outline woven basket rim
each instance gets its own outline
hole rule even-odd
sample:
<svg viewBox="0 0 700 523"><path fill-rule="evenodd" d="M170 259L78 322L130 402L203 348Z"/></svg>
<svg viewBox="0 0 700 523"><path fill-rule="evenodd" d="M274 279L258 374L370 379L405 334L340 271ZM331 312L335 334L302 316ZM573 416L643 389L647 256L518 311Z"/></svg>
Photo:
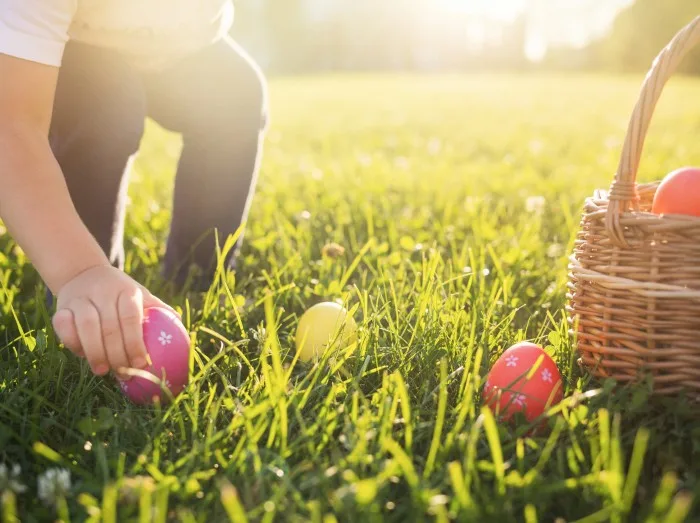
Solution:
<svg viewBox="0 0 700 523"><path fill-rule="evenodd" d="M683 226L684 229L691 228L694 226L700 227L700 217L680 214L665 214L659 215L649 211L637 210L627 210L619 214L620 219L631 218L639 221L640 218L644 218L648 222L655 221L659 223L676 224ZM589 211L584 214L591 216L599 215L604 216L608 213L606 209L594 211ZM601 201L590 198L585 201L597 205L595 201Z"/></svg>
<svg viewBox="0 0 700 523"><path fill-rule="evenodd" d="M675 225L682 226L683 229L690 229L696 226L700 227L700 216L696 216L684 214L670 214L672 213L658 214L640 209L628 209L619 211L617 215L622 222L628 219L638 219L643 218L647 223L656 221L661 224ZM598 208L595 212L587 210L585 214L591 217L604 216L609 212L608 207L611 201L607 190L600 188L594 190L593 194L585 198L585 203L584 207L594 206ZM662 181L655 181L636 185L638 192L643 194L656 189Z"/></svg>

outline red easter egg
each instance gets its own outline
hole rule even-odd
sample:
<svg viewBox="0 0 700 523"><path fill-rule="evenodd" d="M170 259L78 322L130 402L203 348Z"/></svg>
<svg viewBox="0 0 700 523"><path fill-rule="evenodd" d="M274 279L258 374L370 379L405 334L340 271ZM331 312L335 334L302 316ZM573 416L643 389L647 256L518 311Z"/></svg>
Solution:
<svg viewBox="0 0 700 523"><path fill-rule="evenodd" d="M652 207L652 212L656 214L679 214L700 217L700 169L692 167L683 167L669 173L662 181L658 187L653 200Z"/></svg>
<svg viewBox="0 0 700 523"><path fill-rule="evenodd" d="M144 310L143 334L145 345L152 362L151 366L146 370L158 379L162 380L173 396L177 396L187 385L189 376L189 361L190 341L188 333L178 316L165 308L154 307ZM147 404L152 402L155 397L159 397L162 402L167 402L169 398L160 385L142 377L134 376L129 381L118 380L123 393L133 402L137 404Z"/></svg>
<svg viewBox="0 0 700 523"><path fill-rule="evenodd" d="M529 423L542 415L545 411L561 401L563 397L563 382L559 371L553 359L538 345L527 342L521 342L508 348L496 362L489 373L484 388L484 401L499 419L506 421L510 420L516 412L522 412Z"/></svg>

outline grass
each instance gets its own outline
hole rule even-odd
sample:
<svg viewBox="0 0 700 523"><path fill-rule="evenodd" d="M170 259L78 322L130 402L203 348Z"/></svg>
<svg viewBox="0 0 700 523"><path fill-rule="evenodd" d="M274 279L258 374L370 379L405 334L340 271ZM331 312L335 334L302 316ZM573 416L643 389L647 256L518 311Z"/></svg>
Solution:
<svg viewBox="0 0 700 523"><path fill-rule="evenodd" d="M699 521L697 464L700 457L700 421L681 398L650 399L646 385L623 387L590 379L577 368L564 313L567 258L584 198L611 181L641 78L593 76L329 76L272 81L272 126L267 138L262 174L237 272L219 281L207 295L168 295L157 276L168 224L172 175L180 142L151 125L132 180L127 270L180 309L194 345L190 387L172 405L141 409L127 402L112 380L93 377L86 366L58 346L41 299L42 290L26 258L5 235L0 243L0 462L20 465L25 494L5 493L0 504L7 520L44 521L57 518L54 508L37 501L37 477L55 466L71 471L71 488L57 500L58 516L70 521L449 521ZM506 347L523 339L539 342L554 357L564 377L567 400L542 434L527 436L529 426L503 427L480 404L480 387L490 364ZM679 78L667 87L652 124L640 174L642 180L658 179L675 167L700 161L697 135L700 119L699 81ZM293 334L300 313L321 300L342 300L352 308L360 329L358 344L315 366L294 361ZM332 241L346 247L339 258L323 257L323 246Z"/></svg>

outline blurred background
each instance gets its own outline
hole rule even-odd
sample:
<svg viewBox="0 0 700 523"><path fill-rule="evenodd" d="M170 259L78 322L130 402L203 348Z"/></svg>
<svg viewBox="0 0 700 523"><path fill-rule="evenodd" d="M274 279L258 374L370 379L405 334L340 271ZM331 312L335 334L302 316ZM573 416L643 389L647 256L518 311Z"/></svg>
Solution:
<svg viewBox="0 0 700 523"><path fill-rule="evenodd" d="M628 72L646 71L658 52L679 29L700 13L700 0L236 0L236 19L232 33L269 74L292 74L337 71L407 71L592 70ZM681 71L687 74L700 74L700 51L684 60Z"/></svg>

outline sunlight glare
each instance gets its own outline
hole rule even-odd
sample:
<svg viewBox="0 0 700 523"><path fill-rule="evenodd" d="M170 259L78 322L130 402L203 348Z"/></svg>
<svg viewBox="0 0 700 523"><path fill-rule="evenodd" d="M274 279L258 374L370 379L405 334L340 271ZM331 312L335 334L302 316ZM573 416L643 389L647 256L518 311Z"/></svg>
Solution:
<svg viewBox="0 0 700 523"><path fill-rule="evenodd" d="M443 8L447 10L482 16L501 21L508 21L513 19L519 15L525 7L525 0L438 0L439 4L442 4Z"/></svg>

